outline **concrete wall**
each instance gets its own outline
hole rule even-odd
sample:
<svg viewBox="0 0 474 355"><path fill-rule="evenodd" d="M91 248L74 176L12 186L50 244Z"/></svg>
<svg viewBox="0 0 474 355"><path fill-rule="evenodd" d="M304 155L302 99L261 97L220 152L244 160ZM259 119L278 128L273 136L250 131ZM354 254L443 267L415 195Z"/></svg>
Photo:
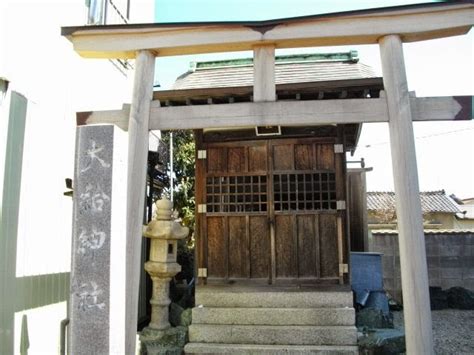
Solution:
<svg viewBox="0 0 474 355"><path fill-rule="evenodd" d="M474 291L474 232L438 231L430 232L426 231L425 236L426 249L429 277L429 282L430 286L437 286L445 289L456 286L460 286ZM396 301L401 301L401 283L398 238L397 232L381 232L373 231L369 238L369 243L370 251L383 253L382 260L384 280L384 287Z"/></svg>
<svg viewBox="0 0 474 355"><path fill-rule="evenodd" d="M456 219L454 223L454 227L457 229L474 229L474 219L470 218L465 218L467 219Z"/></svg>

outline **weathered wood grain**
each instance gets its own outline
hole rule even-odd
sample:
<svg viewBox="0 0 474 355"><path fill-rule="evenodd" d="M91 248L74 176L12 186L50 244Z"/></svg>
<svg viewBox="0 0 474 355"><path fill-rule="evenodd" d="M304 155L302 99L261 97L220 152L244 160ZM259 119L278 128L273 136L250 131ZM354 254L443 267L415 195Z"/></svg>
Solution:
<svg viewBox="0 0 474 355"><path fill-rule="evenodd" d="M312 144L298 144L294 146L295 164L295 170L310 170L314 169L314 152Z"/></svg>
<svg viewBox="0 0 474 355"><path fill-rule="evenodd" d="M138 311L137 307L141 264L141 251L144 198L145 200L146 173L148 153L148 139L150 108L152 98L155 62L155 57L150 51L139 51L136 55L136 66L132 99L128 128L129 137L128 148L127 195L127 227L126 282L127 286L126 303L126 353L130 354L134 352L135 348Z"/></svg>
<svg viewBox="0 0 474 355"><path fill-rule="evenodd" d="M298 255L298 277L317 277L317 267L316 263L317 259L316 255L315 236L314 215L296 215L297 225L297 235L298 241L297 245Z"/></svg>
<svg viewBox="0 0 474 355"><path fill-rule="evenodd" d="M320 169L334 170L335 168L335 160L334 145L332 144L320 144L318 145L317 146L317 168Z"/></svg>
<svg viewBox="0 0 474 355"><path fill-rule="evenodd" d="M320 214L319 217L320 247L321 277L338 277L338 257L337 236L336 215L332 214Z"/></svg>
<svg viewBox="0 0 474 355"><path fill-rule="evenodd" d="M410 103L403 54L402 39L396 35L390 35L380 38L380 51L389 116L389 125L393 172L396 201L396 208L399 232L400 259L404 305L407 353L414 354L424 354L433 353L433 343L427 266L421 205L419 197L419 189L414 136Z"/></svg>
<svg viewBox="0 0 474 355"><path fill-rule="evenodd" d="M208 148L207 153L207 172L209 173L213 172L214 173L223 173L227 172L227 148L219 148Z"/></svg>
<svg viewBox="0 0 474 355"><path fill-rule="evenodd" d="M228 218L229 238L229 278L235 277L238 278L246 278L250 277L249 262L249 244L247 239L246 222L245 216L231 216Z"/></svg>
<svg viewBox="0 0 474 355"><path fill-rule="evenodd" d="M261 144L257 145L253 145L248 147L249 172L266 172L268 164L267 161L267 148L266 144L264 145Z"/></svg>
<svg viewBox="0 0 474 355"><path fill-rule="evenodd" d="M225 104L185 106L153 107L151 113L152 119L150 128L163 130L174 129L188 129L234 127L277 126L300 126L322 124L352 123L369 122L386 122L388 118L385 98L375 98L373 99L346 99L291 101L259 102L248 102Z"/></svg>
<svg viewBox="0 0 474 355"><path fill-rule="evenodd" d="M273 170L294 170L294 144L287 144L282 143L273 145Z"/></svg>
<svg viewBox="0 0 474 355"><path fill-rule="evenodd" d="M225 224L224 217L207 217L207 229L208 273L208 278L222 278L227 277L226 242L225 238L226 238Z"/></svg>
<svg viewBox="0 0 474 355"><path fill-rule="evenodd" d="M273 126L277 125L286 126L300 126L322 124L388 122L388 115L386 97L369 99L320 100L247 103L221 104L192 106L160 107L159 101L153 101L150 116L150 130L217 128L236 127ZM472 96L448 96L446 97L430 97L410 98L413 121L437 121L472 120ZM115 124L124 130L128 129L129 108L126 104L122 110L84 112L77 112L77 125L101 123Z"/></svg>
<svg viewBox="0 0 474 355"><path fill-rule="evenodd" d="M251 278L268 278L270 274L270 238L268 224L266 216L249 216L249 223L250 245L250 260Z"/></svg>
<svg viewBox="0 0 474 355"><path fill-rule="evenodd" d="M276 97L275 74L275 45L271 44L270 45L256 46L253 48L254 56L253 60L254 78L254 88L253 92L254 102L271 101L275 101Z"/></svg>
<svg viewBox="0 0 474 355"><path fill-rule="evenodd" d="M276 265L276 278L298 277L298 269L297 260L294 252L297 245L295 240L297 236L293 232L293 215L277 215L275 218Z"/></svg>
<svg viewBox="0 0 474 355"><path fill-rule="evenodd" d="M230 172L245 172L246 170L246 148L244 147L231 147L233 148L228 148L227 152L228 170Z"/></svg>

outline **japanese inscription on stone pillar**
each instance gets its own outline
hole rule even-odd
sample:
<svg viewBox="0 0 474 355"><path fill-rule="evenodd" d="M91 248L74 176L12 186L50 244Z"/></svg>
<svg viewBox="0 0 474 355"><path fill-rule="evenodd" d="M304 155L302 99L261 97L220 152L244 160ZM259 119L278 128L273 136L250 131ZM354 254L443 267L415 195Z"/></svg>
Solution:
<svg viewBox="0 0 474 355"><path fill-rule="evenodd" d="M110 248L112 177L114 126L85 126L77 128L74 188L73 236L71 283L70 335L70 353L77 354L109 353L109 334L108 330L109 318L110 278Z"/></svg>

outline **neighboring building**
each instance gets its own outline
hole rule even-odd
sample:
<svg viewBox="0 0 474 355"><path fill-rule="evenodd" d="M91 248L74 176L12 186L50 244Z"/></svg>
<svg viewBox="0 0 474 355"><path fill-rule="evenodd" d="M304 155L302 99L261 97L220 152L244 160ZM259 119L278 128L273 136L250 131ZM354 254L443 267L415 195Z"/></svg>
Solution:
<svg viewBox="0 0 474 355"><path fill-rule="evenodd" d="M453 196L452 196L454 200L458 203L458 206L462 212L461 214L457 214L455 223L457 228L464 229L474 229L474 198L469 198L460 200Z"/></svg>
<svg viewBox="0 0 474 355"><path fill-rule="evenodd" d="M69 282L72 215L72 200L62 194L67 190L64 179L73 177L75 130L75 115L77 111L120 108L124 102L129 102L133 63L124 61L84 60L73 51L69 42L59 34L63 25L91 23L86 18L97 9L103 13L94 15L94 23L153 22L154 4L153 0L133 1L87 1L90 10L84 4L84 0L74 0L63 2L9 0L0 2L0 301L0 354L57 354L60 346L60 322L67 317L67 298L69 294Z"/></svg>
<svg viewBox="0 0 474 355"><path fill-rule="evenodd" d="M447 196L444 190L438 191L420 192L424 223L425 242L429 281L429 286L446 288L455 287L461 287L473 289L474 285L472 259L470 244L474 231L467 213L462 213L469 205L460 205L460 201L452 196ZM384 288L395 301L402 302L401 280L397 223L395 209L395 197L393 192L367 192L368 226L369 230L367 251L381 253L383 266Z"/></svg>
<svg viewBox="0 0 474 355"><path fill-rule="evenodd" d="M458 227L457 218L462 212L460 208L453 199L446 195L444 190L436 191L420 192L420 196L425 229L453 229ZM367 205L369 229L396 229L397 225L395 207L395 192L367 192Z"/></svg>

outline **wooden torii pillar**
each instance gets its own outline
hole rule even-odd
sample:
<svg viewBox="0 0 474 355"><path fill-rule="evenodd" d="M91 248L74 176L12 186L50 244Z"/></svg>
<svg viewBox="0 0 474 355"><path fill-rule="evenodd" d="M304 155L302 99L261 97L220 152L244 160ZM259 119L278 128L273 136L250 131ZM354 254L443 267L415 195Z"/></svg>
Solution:
<svg viewBox="0 0 474 355"><path fill-rule="evenodd" d="M127 291L126 296L126 313L127 317L125 347L127 354L135 354L135 337L136 331L138 315L138 309L141 251L143 218L146 186L146 174L148 154L148 138L151 100L152 102L155 62L155 55L149 51L144 50L136 53L134 84L130 112L128 130L129 135L128 142L127 201L126 261L127 265L126 272Z"/></svg>
<svg viewBox="0 0 474 355"><path fill-rule="evenodd" d="M398 226L398 236L404 312L404 319L406 332L405 337L408 354L428 354L433 352L432 325L429 292L428 274L421 203L420 199L414 135L410 102L403 55L402 41L398 35L388 35L379 39L383 74L388 109L390 140Z"/></svg>

